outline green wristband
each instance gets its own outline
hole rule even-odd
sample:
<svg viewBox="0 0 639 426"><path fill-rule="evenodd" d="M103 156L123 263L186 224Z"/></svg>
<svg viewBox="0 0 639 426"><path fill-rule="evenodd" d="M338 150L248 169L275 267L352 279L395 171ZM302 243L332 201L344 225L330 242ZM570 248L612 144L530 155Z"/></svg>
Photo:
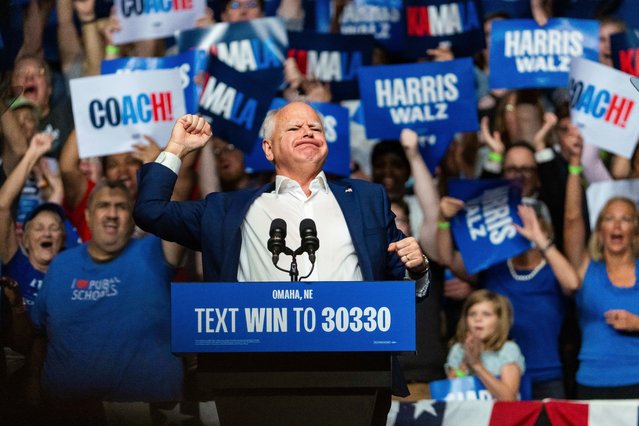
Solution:
<svg viewBox="0 0 639 426"><path fill-rule="evenodd" d="M503 160L503 156L501 153L495 152L493 151L488 154L488 159L495 162L501 163Z"/></svg>
<svg viewBox="0 0 639 426"><path fill-rule="evenodd" d="M446 221L438 221L437 224L437 228L441 230L448 230L450 227L450 222Z"/></svg>
<svg viewBox="0 0 639 426"><path fill-rule="evenodd" d="M569 174L576 175L578 175L582 173L583 171L583 167L580 165L568 165L568 170Z"/></svg>
<svg viewBox="0 0 639 426"><path fill-rule="evenodd" d="M457 377L465 377L469 375L464 371L458 368L455 368L453 371Z"/></svg>
<svg viewBox="0 0 639 426"><path fill-rule="evenodd" d="M109 55L115 55L119 54L120 50L118 46L112 45L107 45L105 48L105 53Z"/></svg>

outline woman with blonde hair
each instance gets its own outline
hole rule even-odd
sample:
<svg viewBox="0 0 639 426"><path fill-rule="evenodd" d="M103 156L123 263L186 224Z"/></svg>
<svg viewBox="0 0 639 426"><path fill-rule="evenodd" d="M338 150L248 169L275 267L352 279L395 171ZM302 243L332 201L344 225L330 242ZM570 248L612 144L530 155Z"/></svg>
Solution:
<svg viewBox="0 0 639 426"><path fill-rule="evenodd" d="M577 398L582 399L614 399L639 398L639 287L637 280L639 261L639 211L634 201L625 197L613 197L605 204L599 215L588 246L586 242L586 232L582 204L581 177L581 147L577 146L572 152L569 161L569 175L566 192L564 238L567 257L578 271L580 282L571 291L575 292L579 321L582 333L582 344L579 355L580 364L577 373Z"/></svg>

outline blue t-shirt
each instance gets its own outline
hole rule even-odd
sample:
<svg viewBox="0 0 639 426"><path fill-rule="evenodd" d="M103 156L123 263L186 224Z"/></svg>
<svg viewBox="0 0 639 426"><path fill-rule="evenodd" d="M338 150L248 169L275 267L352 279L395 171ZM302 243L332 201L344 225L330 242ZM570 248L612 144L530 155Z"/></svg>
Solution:
<svg viewBox="0 0 639 426"><path fill-rule="evenodd" d="M533 271L525 270L515 270L515 275L521 279L516 280L510 272L507 262L502 262L491 267L482 274L480 280L485 288L508 298L513 306L514 316L513 326L510 331L510 338L518 344L525 357L529 375L534 383L562 378L562 367L559 346L559 338L565 314L565 300L559 285L548 263L533 277L529 280L521 280L523 276L528 275Z"/></svg>
<svg viewBox="0 0 639 426"><path fill-rule="evenodd" d="M39 290L42 286L45 274L34 268L30 263L27 256L19 248L9 262L3 266L3 274L12 278L18 282L19 288L25 303L29 310L33 306L38 295Z"/></svg>
<svg viewBox="0 0 639 426"><path fill-rule="evenodd" d="M181 361L170 352L170 283L172 268L165 262L160 240L155 237L148 237L142 240L131 240L122 253L110 262L96 263L88 254L86 244L60 253L51 264L36 302L30 313L35 326L45 330L48 338L47 355L42 375L42 385L46 392L61 398L83 398L113 401L166 401L179 400L183 374Z"/></svg>
<svg viewBox="0 0 639 426"><path fill-rule="evenodd" d="M580 363L576 378L578 383L587 386L621 386L639 384L639 333L634 333L618 331L606 323L604 315L607 310L622 309L639 316L639 285L636 280L634 287L624 288L616 287L610 282L604 262L590 261L581 289L577 292L576 299L579 320L582 332L582 343L579 355ZM636 261L635 271L639 271L639 261Z"/></svg>

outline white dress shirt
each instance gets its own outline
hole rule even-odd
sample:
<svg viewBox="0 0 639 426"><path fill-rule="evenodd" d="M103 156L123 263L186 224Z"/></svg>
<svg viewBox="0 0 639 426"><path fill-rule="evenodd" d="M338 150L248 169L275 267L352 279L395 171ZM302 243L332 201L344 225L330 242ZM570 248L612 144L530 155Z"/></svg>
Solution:
<svg viewBox="0 0 639 426"><path fill-rule="evenodd" d="M316 256L315 268L306 281L362 281L362 276L356 252L342 211L327 183L324 171L320 173L310 184L311 195L307 197L298 183L284 176L276 176L275 191L262 194L250 207L242 225L242 242L237 281L287 281L291 279L288 273L277 270L273 264L267 246L271 222L277 218L283 219L287 225L286 245L293 250L297 250L301 243L299 224L304 218L310 218L315 222L320 243ZM311 270L311 264L306 253L297 256L297 260L300 277L307 275ZM288 270L291 263L291 256L281 254L278 265Z"/></svg>

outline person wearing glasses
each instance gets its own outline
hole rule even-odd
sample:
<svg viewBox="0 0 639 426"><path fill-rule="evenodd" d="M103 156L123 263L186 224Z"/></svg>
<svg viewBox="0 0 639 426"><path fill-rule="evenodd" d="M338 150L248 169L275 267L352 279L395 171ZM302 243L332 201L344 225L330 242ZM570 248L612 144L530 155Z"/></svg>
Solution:
<svg viewBox="0 0 639 426"><path fill-rule="evenodd" d="M527 374L532 382L532 399L555 398L564 398L563 370L560 355L560 334L564 321L566 308L562 289L577 285L577 273L553 242L553 233L547 209L540 201L529 198L519 206L518 212L524 226L515 226L519 233L535 245L531 249L489 267L475 275L469 275L465 268L462 254L454 248L449 220L466 206L462 200L445 195L440 202L440 218L438 223L437 240L440 262L450 269L457 277L508 298L512 304L515 318L510 334L511 339L517 342L525 358ZM533 169L532 165L527 166L517 165L517 173L525 179L527 168Z"/></svg>
<svg viewBox="0 0 639 426"><path fill-rule="evenodd" d="M567 159L575 146L584 144L579 130L571 123L568 104L558 104L554 113L548 112L544 114L543 124L533 137L533 141L523 140L508 144L503 141L500 132L489 130L488 119L484 118L481 123L481 138L490 151L484 164L482 178L492 178L501 177L512 180L518 180L522 190L522 196L536 198L544 202L549 209L555 234L555 243L559 249L563 251L563 240L565 185L568 175L568 166ZM599 156L596 147L584 145L584 176L588 182L593 182L610 179L609 174ZM555 146L551 141L558 141Z"/></svg>
<svg viewBox="0 0 639 426"><path fill-rule="evenodd" d="M246 21L263 17L263 0L226 0L221 14L222 21L230 23Z"/></svg>
<svg viewBox="0 0 639 426"><path fill-rule="evenodd" d="M231 23L251 20L264 17L264 0L224 0L221 12L221 21ZM304 12L302 8L302 0L280 0L276 15L283 20L287 30L292 31L302 31L304 23Z"/></svg>

